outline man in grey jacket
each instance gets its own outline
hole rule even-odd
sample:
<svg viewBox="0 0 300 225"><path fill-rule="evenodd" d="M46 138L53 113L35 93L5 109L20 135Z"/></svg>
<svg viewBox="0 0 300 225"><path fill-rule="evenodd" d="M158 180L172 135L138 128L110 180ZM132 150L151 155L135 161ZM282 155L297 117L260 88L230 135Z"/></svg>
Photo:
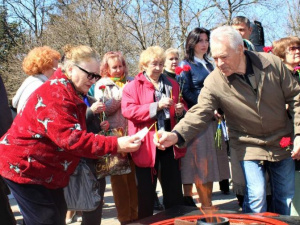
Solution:
<svg viewBox="0 0 300 225"><path fill-rule="evenodd" d="M300 88L280 59L272 54L243 51L243 41L239 33L230 26L222 26L213 31L211 35L211 51L217 67L206 79L202 90L198 98L198 103L188 111L184 118L175 126L172 132L159 132L159 140L154 136L154 141L158 148L163 149L174 144L184 146L199 132L206 129L206 124L213 115L215 109L221 108L225 115L231 142L231 150L236 152L245 176L246 186L246 192L243 211L249 213L263 212L267 211L266 196L266 188L265 171L269 171L272 193L272 211L289 216L291 201L294 195L294 159L300 159L300 106ZM290 139L295 136L293 151L286 151L288 147L292 148L290 140L284 147L279 144L284 139ZM293 122L288 119L285 104L289 104L289 112L293 117Z"/></svg>

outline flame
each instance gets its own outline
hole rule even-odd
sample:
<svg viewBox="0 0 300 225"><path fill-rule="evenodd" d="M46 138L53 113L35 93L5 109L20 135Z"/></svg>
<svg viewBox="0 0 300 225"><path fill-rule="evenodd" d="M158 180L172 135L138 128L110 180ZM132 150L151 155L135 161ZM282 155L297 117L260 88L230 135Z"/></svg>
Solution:
<svg viewBox="0 0 300 225"><path fill-rule="evenodd" d="M201 203L201 207L199 208L203 215L206 215L205 220L210 223L215 222L221 222L220 218L217 217L215 213L218 209L217 207L213 206L212 207L211 199L212 201L212 196L213 182L203 183L202 179L198 176L196 175L194 179L197 190L199 197L197 200L198 204L199 202ZM200 168L203 174L203 176L207 176L208 172L208 161L209 161L208 157L212 157L211 155L207 155L206 159L205 157L201 158L197 157L196 150L196 148L193 148L193 152L195 163L197 168ZM205 205L211 205L209 206L203 206Z"/></svg>

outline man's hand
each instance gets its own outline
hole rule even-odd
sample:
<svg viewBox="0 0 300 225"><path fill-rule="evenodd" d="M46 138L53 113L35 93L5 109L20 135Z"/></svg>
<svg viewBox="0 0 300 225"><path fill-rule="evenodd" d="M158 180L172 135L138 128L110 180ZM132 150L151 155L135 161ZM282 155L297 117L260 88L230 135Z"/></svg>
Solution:
<svg viewBox="0 0 300 225"><path fill-rule="evenodd" d="M127 136L118 138L118 150L116 150L120 153L125 152L125 153L134 152L138 150L140 148L141 142L140 138L138 136L132 135L134 136Z"/></svg>
<svg viewBox="0 0 300 225"><path fill-rule="evenodd" d="M294 140L293 149L293 151L291 152L291 156L295 161L295 159L300 160L300 136L296 136Z"/></svg>
<svg viewBox="0 0 300 225"><path fill-rule="evenodd" d="M154 140L153 140L156 146L161 150L165 150L166 148L171 146L177 143L178 139L178 135L177 137L176 133L162 131L158 131L158 135L154 134Z"/></svg>

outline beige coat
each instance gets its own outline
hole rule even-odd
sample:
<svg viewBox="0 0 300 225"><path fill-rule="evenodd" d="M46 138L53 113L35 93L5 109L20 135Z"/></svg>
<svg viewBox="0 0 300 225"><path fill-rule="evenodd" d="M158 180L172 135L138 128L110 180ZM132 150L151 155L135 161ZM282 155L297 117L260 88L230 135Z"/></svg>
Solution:
<svg viewBox="0 0 300 225"><path fill-rule="evenodd" d="M121 112L121 108L122 90L124 89L119 87L109 78L106 77L101 79L96 83L95 87L95 91L94 95L96 99L100 99L102 101L104 94L104 100L106 108L105 112L106 118L110 125L110 129L122 127L126 132L127 130L127 121L123 116ZM102 85L106 86L104 93L98 88Z"/></svg>
<svg viewBox="0 0 300 225"><path fill-rule="evenodd" d="M289 110L293 118L295 134L300 134L300 110L299 106L300 88L291 74L278 57L271 54L245 51L250 57L255 75L257 87L257 93L255 93L251 86L234 74L228 77L223 76L217 67L206 79L202 90L198 98L198 104L191 108L180 122L174 129L179 132L187 144L197 133L206 128L206 125L213 115L214 109L220 108L224 111L231 140L231 148L237 151L238 160L260 160L277 161L289 157L290 153L281 148L279 144L282 137L292 135L293 125L287 115L285 104L289 104Z"/></svg>

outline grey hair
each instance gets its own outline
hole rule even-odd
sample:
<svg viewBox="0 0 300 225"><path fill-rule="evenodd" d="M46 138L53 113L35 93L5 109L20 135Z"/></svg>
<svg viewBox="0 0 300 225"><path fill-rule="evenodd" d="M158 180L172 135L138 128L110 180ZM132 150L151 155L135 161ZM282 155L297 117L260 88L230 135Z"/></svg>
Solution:
<svg viewBox="0 0 300 225"><path fill-rule="evenodd" d="M229 26L225 25L227 26L222 26L217 28L211 32L210 40L210 44L212 47L217 43L221 43L228 42L230 47L235 50L238 51L238 46L242 45L243 47L243 40L241 35L240 34L240 33L230 26Z"/></svg>

